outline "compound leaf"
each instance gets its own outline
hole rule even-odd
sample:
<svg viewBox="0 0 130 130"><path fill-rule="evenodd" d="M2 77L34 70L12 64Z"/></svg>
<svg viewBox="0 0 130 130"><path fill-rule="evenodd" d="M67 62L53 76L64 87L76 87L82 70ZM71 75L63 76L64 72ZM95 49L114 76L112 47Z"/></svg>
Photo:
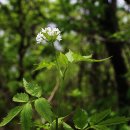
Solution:
<svg viewBox="0 0 130 130"><path fill-rule="evenodd" d="M38 85L34 83L28 83L24 78L23 80L23 84L26 91L26 92L32 96L36 97L40 97L42 94L42 88Z"/></svg>
<svg viewBox="0 0 130 130"><path fill-rule="evenodd" d="M35 103L35 108L37 112L38 112L40 116L44 118L46 121L51 122L52 122L52 118L53 114L51 110L51 106L48 101L44 98L40 98L36 100Z"/></svg>
<svg viewBox="0 0 130 130"><path fill-rule="evenodd" d="M39 63L35 70L40 70L44 68L50 69L54 67L56 65L54 64L56 63L52 62L43 61Z"/></svg>
<svg viewBox="0 0 130 130"><path fill-rule="evenodd" d="M88 115L86 111L82 109L77 109L74 116L73 120L74 120L75 127L79 129L84 129L88 124Z"/></svg>
<svg viewBox="0 0 130 130"><path fill-rule="evenodd" d="M108 119L99 123L99 125L105 125L106 126L119 124L124 123L130 120L130 118L122 117L114 117L109 119Z"/></svg>
<svg viewBox="0 0 130 130"><path fill-rule="evenodd" d="M62 53L60 53L57 59L58 62L60 66L66 67L68 64L68 60L66 56L67 55L65 55Z"/></svg>
<svg viewBox="0 0 130 130"><path fill-rule="evenodd" d="M112 112L110 111L112 110L108 109L103 111L99 113L97 113L95 114L90 117L90 122L94 124L96 124L100 122Z"/></svg>
<svg viewBox="0 0 130 130"><path fill-rule="evenodd" d="M32 121L31 122L32 116L32 107L30 103L27 103L24 107L22 111L21 112L20 118L21 122L22 130L30 130L31 129Z"/></svg>
<svg viewBox="0 0 130 130"><path fill-rule="evenodd" d="M16 116L17 116L22 109L24 107L20 106L18 106L10 110L10 112L8 114L3 120L0 124L0 127L4 126L8 123Z"/></svg>
<svg viewBox="0 0 130 130"><path fill-rule="evenodd" d="M75 53L70 50L68 51L70 52L66 53L66 56L69 62L73 63L73 62L86 61L88 59L92 58L92 55L87 56L83 56L77 53Z"/></svg>
<svg viewBox="0 0 130 130"><path fill-rule="evenodd" d="M25 93L18 93L13 97L13 101L16 102L28 102L29 100L29 96Z"/></svg>

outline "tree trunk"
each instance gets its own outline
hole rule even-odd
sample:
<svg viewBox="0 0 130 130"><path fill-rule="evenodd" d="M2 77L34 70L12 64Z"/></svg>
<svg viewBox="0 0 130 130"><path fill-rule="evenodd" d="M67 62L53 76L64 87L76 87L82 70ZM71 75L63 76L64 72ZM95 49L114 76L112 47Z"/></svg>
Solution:
<svg viewBox="0 0 130 130"><path fill-rule="evenodd" d="M103 16L102 24L103 30L104 36L107 40L106 41L106 48L108 52L109 56L112 56L111 61L112 64L114 69L116 82L117 86L118 100L118 104L120 109L125 107L128 103L127 94L129 86L125 77L124 78L124 74L128 73L127 72L127 68L122 54L122 45L119 43L110 42L111 40L111 39L107 37L109 37L114 33L118 31L118 22L116 14L116 4L117 4L116 0L111 0L111 2L108 0L103 0L103 2L105 5L106 6L104 10L105 14L104 18ZM106 35L104 35L105 34L106 32Z"/></svg>

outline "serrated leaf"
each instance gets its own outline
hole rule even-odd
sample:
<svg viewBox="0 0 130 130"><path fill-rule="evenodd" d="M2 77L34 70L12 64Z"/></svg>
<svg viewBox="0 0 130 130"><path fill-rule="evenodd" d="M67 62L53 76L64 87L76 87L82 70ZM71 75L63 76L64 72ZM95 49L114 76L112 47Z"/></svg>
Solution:
<svg viewBox="0 0 130 130"><path fill-rule="evenodd" d="M77 129L85 129L83 128L87 127L88 123L88 115L86 111L82 109L77 109L74 115L74 118L73 118L75 126Z"/></svg>
<svg viewBox="0 0 130 130"><path fill-rule="evenodd" d="M68 60L66 56L67 55L65 55L62 53L60 53L57 59L58 62L60 66L66 67L68 64Z"/></svg>
<svg viewBox="0 0 130 130"><path fill-rule="evenodd" d="M40 70L44 68L50 69L54 67L56 65L54 64L56 63L52 62L43 61L39 63L35 70Z"/></svg>
<svg viewBox="0 0 130 130"><path fill-rule="evenodd" d="M20 106L18 106L10 110L10 112L8 114L3 120L0 124L0 127L4 126L8 123L16 116L17 116L22 109L24 107Z"/></svg>
<svg viewBox="0 0 130 130"><path fill-rule="evenodd" d="M69 51L67 54L66 52L66 56L69 62L73 63L81 61L94 62L101 62L109 59L112 57L110 57L103 59L100 60L92 59L92 55L87 56L83 56L77 53L75 53L70 50Z"/></svg>
<svg viewBox="0 0 130 130"><path fill-rule="evenodd" d="M42 88L38 85L34 83L28 83L24 78L23 81L23 85L27 93L31 95L32 96L36 97L40 97L42 94Z"/></svg>
<svg viewBox="0 0 130 130"><path fill-rule="evenodd" d="M109 130L109 128L105 126L101 125L97 125L92 127L96 130Z"/></svg>
<svg viewBox="0 0 130 130"><path fill-rule="evenodd" d="M18 93L13 97L13 101L16 102L28 102L29 100L29 96L25 93Z"/></svg>
<svg viewBox="0 0 130 130"><path fill-rule="evenodd" d="M91 58L92 58L92 55L87 56L83 56L77 53L73 53L74 62L85 61L86 61Z"/></svg>
<svg viewBox="0 0 130 130"><path fill-rule="evenodd" d="M66 53L66 58L67 56L68 61L72 63L73 62L86 61L88 59L92 58L92 55L87 56L83 56L77 53L75 53L70 50L68 51L70 52Z"/></svg>
<svg viewBox="0 0 130 130"><path fill-rule="evenodd" d="M112 110L108 109L103 111L99 113L97 113L95 114L90 117L90 122L93 124L98 124L100 122L112 112L110 111Z"/></svg>
<svg viewBox="0 0 130 130"><path fill-rule="evenodd" d="M53 114L51 110L51 106L48 101L44 98L40 98L36 100L35 103L35 107L36 111L40 114L38 115L42 115L40 116L43 117L46 121L51 122L52 122L52 120Z"/></svg>
<svg viewBox="0 0 130 130"><path fill-rule="evenodd" d="M31 129L32 121L31 122L32 118L32 107L30 103L27 103L24 107L22 111L21 112L20 118L22 129L23 130L30 130Z"/></svg>
<svg viewBox="0 0 130 130"><path fill-rule="evenodd" d="M130 120L130 118L122 117L114 117L109 119L108 119L99 123L99 125L106 125L106 126L119 124L124 123Z"/></svg>
<svg viewBox="0 0 130 130"><path fill-rule="evenodd" d="M63 122L63 126L64 130L73 130L73 128L69 125L67 123Z"/></svg>

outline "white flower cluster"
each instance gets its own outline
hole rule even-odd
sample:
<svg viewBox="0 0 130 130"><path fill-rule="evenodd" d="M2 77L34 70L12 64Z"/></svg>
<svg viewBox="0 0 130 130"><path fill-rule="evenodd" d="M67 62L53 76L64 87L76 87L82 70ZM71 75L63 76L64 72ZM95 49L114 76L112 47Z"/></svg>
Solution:
<svg viewBox="0 0 130 130"><path fill-rule="evenodd" d="M48 27L44 29L42 27L42 29L38 34L36 38L36 42L39 44L40 43L45 44L46 42L50 43L54 43L56 41L61 41L62 39L61 38L61 34L59 33L61 33L59 29L57 28Z"/></svg>

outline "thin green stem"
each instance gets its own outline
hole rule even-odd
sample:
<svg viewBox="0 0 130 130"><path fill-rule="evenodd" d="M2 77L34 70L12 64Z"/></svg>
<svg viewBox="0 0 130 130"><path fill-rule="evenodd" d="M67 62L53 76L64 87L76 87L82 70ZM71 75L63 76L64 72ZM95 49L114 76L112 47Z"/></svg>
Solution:
<svg viewBox="0 0 130 130"><path fill-rule="evenodd" d="M58 115L56 118L56 130L58 130Z"/></svg>
<svg viewBox="0 0 130 130"><path fill-rule="evenodd" d="M65 78L66 72L68 68L68 64L63 73L63 81Z"/></svg>
<svg viewBox="0 0 130 130"><path fill-rule="evenodd" d="M56 62L56 66L59 74L61 77L61 72L59 64L57 58L58 60L58 57L53 43L51 43L52 46L55 52L54 53L55 60ZM56 128L54 129L58 130L58 110L57 108L57 113L56 117L55 121L56 119ZM59 97L59 92L58 95ZM59 107L59 102L58 105Z"/></svg>
<svg viewBox="0 0 130 130"><path fill-rule="evenodd" d="M55 58L57 68L60 75L62 78L63 74L61 70L60 67L60 66L57 59L58 59L58 57L53 43L51 44L55 52L54 56Z"/></svg>
<svg viewBox="0 0 130 130"><path fill-rule="evenodd" d="M60 105L62 98L62 94L63 96L62 91L62 90L64 86L64 81L66 72L68 68L68 65L65 69L63 73L58 62L58 57L55 49L54 44L51 44L53 47L55 51L55 58L57 69L59 73L60 80L61 82L60 81L60 86L58 90L58 101L59 99L58 105L59 111L60 109ZM58 130L58 110L57 108L57 112L56 123L56 130Z"/></svg>

